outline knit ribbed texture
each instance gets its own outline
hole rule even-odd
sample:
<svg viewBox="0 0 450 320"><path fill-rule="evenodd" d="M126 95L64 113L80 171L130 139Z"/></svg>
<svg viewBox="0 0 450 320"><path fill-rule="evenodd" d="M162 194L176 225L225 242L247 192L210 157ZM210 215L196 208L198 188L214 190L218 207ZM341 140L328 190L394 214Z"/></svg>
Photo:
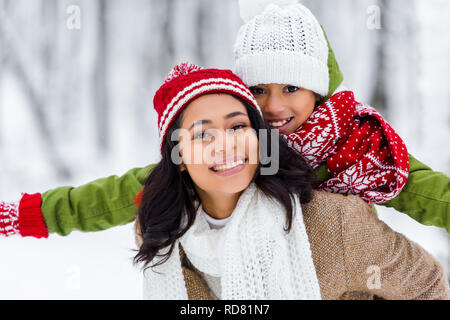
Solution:
<svg viewBox="0 0 450 320"><path fill-rule="evenodd" d="M221 299L221 281L220 277L212 276L206 273L202 272L197 269L190 263L190 268L200 275L206 283L210 290L209 294L211 295L212 299L216 300ZM201 212L205 218L209 225L211 229L220 229L224 227L230 220L232 216L222 219L216 219L207 214L203 209ZM186 258L185 258L188 262L190 261Z"/></svg>
<svg viewBox="0 0 450 320"><path fill-rule="evenodd" d="M220 277L221 285L220 297L225 300L266 299L320 299L320 289L315 271L308 239L303 221L300 204L297 196L293 205L295 211L291 230L287 234L283 229L287 223L284 209L280 204L268 198L252 183L240 197L229 222L222 229L216 230L211 229L203 215L198 214L194 223L179 240L187 257L195 268L212 276ZM160 276L150 269L145 270L145 298L167 298L166 289L158 289L164 287L170 288L170 299L182 299L187 296L184 279L180 280L181 269L180 256L175 253L157 271L164 273ZM178 242L176 248L179 251ZM148 291L153 288L154 292ZM180 270L175 269L179 266Z"/></svg>
<svg viewBox="0 0 450 320"><path fill-rule="evenodd" d="M19 231L22 237L29 236L40 238L48 238L48 232L43 215L41 208L42 201L40 192L32 195L28 194L24 194L20 202L19 207Z"/></svg>
<svg viewBox="0 0 450 320"><path fill-rule="evenodd" d="M327 41L320 25L314 16L307 8L300 4L290 4L283 6L268 4L262 13L254 17L240 28L234 47L235 62L234 71L249 87L260 84L275 83L292 85L308 89L323 96L327 96L329 89L329 79L328 60L329 50Z"/></svg>
<svg viewBox="0 0 450 320"><path fill-rule="evenodd" d="M187 283L185 281L185 274L182 270L179 244L176 240L173 251L168 260L162 264L145 270L143 277L144 284L143 289L143 298L149 300L188 300L188 293L186 289ZM162 255L167 253L169 248L167 246L158 253ZM160 257L155 257L152 262L152 264L161 260Z"/></svg>

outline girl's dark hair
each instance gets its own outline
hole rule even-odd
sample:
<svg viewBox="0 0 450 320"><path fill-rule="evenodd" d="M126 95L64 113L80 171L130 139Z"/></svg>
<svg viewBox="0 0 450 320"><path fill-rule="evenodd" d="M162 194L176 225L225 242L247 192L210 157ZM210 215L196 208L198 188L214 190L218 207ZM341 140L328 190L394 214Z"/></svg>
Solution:
<svg viewBox="0 0 450 320"><path fill-rule="evenodd" d="M195 219L198 207L195 207L195 202L200 203L200 199L197 193L192 180L187 170L180 171L178 166L171 160L172 149L176 146L177 142L170 139L174 130L180 128L182 113L176 119L167 134L165 143L162 152L162 159L150 173L145 183L137 215L138 223L137 232L143 236L143 241L134 259L134 263L145 262L146 267L154 258L160 249L170 246L169 250L160 261L151 267L164 263L172 253L176 239L180 238L192 225ZM312 189L311 170L305 161L288 146L285 140L281 135L277 135L279 142L279 171L274 175L261 175L261 167L270 167L271 163L265 164L260 163L252 180L261 191L269 197L281 203L286 210L288 226L285 231L289 232L292 224L293 213L292 200L293 195L298 195L301 203L305 203L310 200ZM246 107L252 127L257 133L261 151L260 129L266 129L268 134L271 129L255 108L245 101L233 96L240 101ZM267 155L272 155L271 144L271 133L267 135L266 144ZM182 226L182 215L184 215L187 222Z"/></svg>

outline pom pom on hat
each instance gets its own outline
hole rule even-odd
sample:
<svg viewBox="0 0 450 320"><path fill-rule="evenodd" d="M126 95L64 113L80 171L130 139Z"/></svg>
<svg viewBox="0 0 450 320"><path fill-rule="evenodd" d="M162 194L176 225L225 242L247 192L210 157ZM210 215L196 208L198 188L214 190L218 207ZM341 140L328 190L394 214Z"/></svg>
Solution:
<svg viewBox="0 0 450 320"><path fill-rule="evenodd" d="M240 14L241 18L246 22L250 21L254 17L259 14L264 13L263 12L267 5L272 4L280 6L280 7L293 4L297 4L299 0L239 0Z"/></svg>
<svg viewBox="0 0 450 320"><path fill-rule="evenodd" d="M164 82L167 83L180 76L186 75L192 72L199 70L203 69L202 68L196 65L186 62L185 62L176 66L170 71L166 77Z"/></svg>

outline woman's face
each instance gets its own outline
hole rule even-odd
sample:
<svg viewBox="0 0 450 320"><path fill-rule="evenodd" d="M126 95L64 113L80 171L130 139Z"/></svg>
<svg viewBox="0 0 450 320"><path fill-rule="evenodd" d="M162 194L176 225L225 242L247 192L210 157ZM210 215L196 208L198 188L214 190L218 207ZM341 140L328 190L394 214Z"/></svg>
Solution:
<svg viewBox="0 0 450 320"><path fill-rule="evenodd" d="M272 129L277 129L283 134L289 134L295 132L309 117L313 111L317 100L315 93L309 90L285 84L261 84L250 88L263 112L265 119Z"/></svg>
<svg viewBox="0 0 450 320"><path fill-rule="evenodd" d="M184 110L181 121L181 128L179 140L180 152L183 160L182 169L186 169L196 186L205 192L227 193L232 194L240 192L247 188L256 173L259 161L259 148L256 133L253 129L245 106L237 99L227 94L209 94L200 97L191 102Z"/></svg>

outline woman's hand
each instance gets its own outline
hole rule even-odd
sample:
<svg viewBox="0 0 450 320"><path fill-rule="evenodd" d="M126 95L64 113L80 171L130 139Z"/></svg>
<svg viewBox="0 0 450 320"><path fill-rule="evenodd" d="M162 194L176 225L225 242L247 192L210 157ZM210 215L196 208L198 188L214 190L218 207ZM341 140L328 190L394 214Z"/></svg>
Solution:
<svg viewBox="0 0 450 320"><path fill-rule="evenodd" d="M19 214L19 202L8 202L0 201L0 236L11 236L19 233L19 226L18 222Z"/></svg>

